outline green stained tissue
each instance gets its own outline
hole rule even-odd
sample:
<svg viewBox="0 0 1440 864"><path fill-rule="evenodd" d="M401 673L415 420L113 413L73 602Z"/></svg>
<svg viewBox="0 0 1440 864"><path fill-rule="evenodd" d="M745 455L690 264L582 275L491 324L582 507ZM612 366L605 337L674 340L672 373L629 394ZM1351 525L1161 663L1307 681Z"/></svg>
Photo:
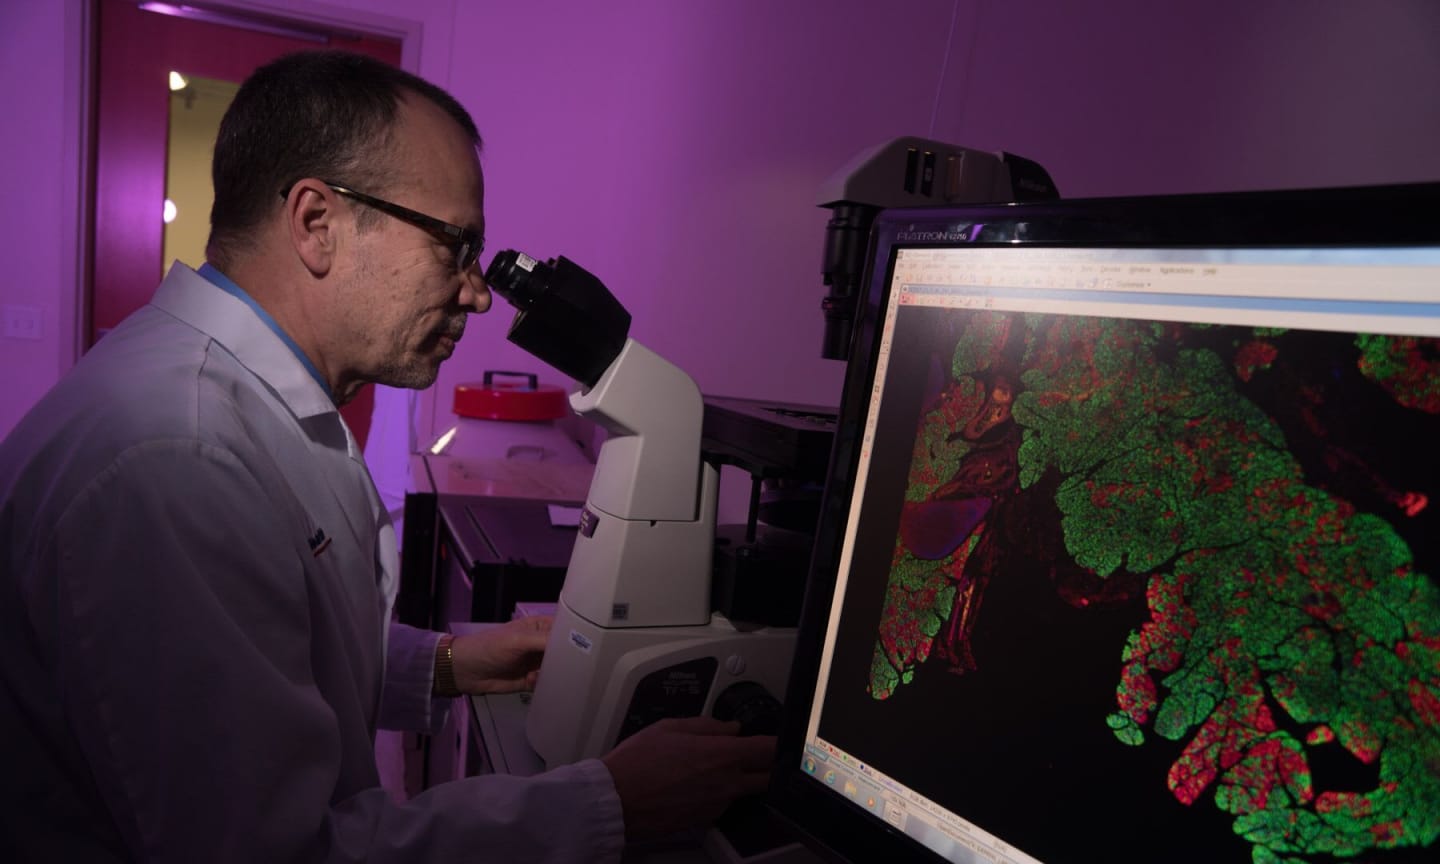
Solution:
<svg viewBox="0 0 1440 864"><path fill-rule="evenodd" d="M1236 832L1253 844L1255 862L1303 861L1307 855L1354 856L1367 850L1431 844L1440 834L1440 609L1431 579L1413 570L1410 551L1388 523L1308 485L1274 421L1238 393L1222 359L1206 349L1180 349L1161 360L1155 328L1104 319L1085 334L1094 351L1058 354L1027 369L1013 415L1025 432L1020 454L1021 483L1028 486L1053 469L1062 477L1056 496L1067 552L1102 578L1124 570L1150 576L1150 617L1124 648L1116 711L1105 719L1119 742L1140 747L1146 729L1186 745L1169 778L1172 793L1188 804L1211 792L1215 805L1233 816ZM1342 792L1313 788L1308 756L1318 746L1344 747L1350 757L1380 768L1376 789ZM1363 338L1361 369L1417 405L1416 386L1403 387L1405 371L1414 367L1414 346ZM1300 741L1283 731L1273 705L1291 721L1325 729Z"/></svg>
<svg viewBox="0 0 1440 864"><path fill-rule="evenodd" d="M897 538L879 631L873 653L868 689L872 697L884 700L913 679L915 667L929 657L934 640L955 603L957 579L970 552L975 548L977 536L973 536L943 561L922 560L911 555ZM975 315L952 356L951 380L942 390L934 407L922 419L912 456L905 501L918 502L928 500L935 490L952 478L971 445L960 439L951 440L953 430L964 426L986 404L985 386L973 374L984 370L1005 340L1012 322L1008 316L987 313Z"/></svg>
<svg viewBox="0 0 1440 864"><path fill-rule="evenodd" d="M946 574L945 565L953 562L953 557L942 562L923 561L902 553L892 568L880 630L873 655L869 689L872 696L878 699L888 698L898 685L909 683L913 676L914 666L928 658L932 643L951 607L956 589Z"/></svg>
<svg viewBox="0 0 1440 864"><path fill-rule="evenodd" d="M1106 722L1120 741L1128 745L1138 746L1144 743L1144 732L1136 722L1124 713L1116 712L1107 716Z"/></svg>
<svg viewBox="0 0 1440 864"><path fill-rule="evenodd" d="M1440 413L1440 351L1436 351L1436 341L1416 337L1368 334L1356 334L1355 344L1361 354L1356 364L1362 374L1379 385L1400 405L1431 414Z"/></svg>

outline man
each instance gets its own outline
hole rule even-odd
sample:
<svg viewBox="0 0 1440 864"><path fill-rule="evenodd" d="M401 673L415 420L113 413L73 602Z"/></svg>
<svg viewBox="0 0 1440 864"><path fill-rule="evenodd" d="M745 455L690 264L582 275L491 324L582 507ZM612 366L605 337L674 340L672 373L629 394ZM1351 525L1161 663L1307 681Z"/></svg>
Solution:
<svg viewBox="0 0 1440 864"><path fill-rule="evenodd" d="M336 411L367 380L403 387L428 387L462 335L467 313L486 311L492 301L476 262L484 232L478 132L464 108L438 87L374 61L340 52L287 57L257 71L241 88L221 127L214 163L215 199L207 264L197 272L177 263L150 303L106 336L0 446L0 859L193 861L617 860L624 841L702 824L737 796L763 788L774 741L738 738L732 725L697 719L656 724L607 755L532 778L486 776L445 784L397 806L379 786L372 750L375 727L436 728L438 694L500 692L533 684L549 621L523 622L456 639L389 624L398 568L394 536L355 444Z"/></svg>

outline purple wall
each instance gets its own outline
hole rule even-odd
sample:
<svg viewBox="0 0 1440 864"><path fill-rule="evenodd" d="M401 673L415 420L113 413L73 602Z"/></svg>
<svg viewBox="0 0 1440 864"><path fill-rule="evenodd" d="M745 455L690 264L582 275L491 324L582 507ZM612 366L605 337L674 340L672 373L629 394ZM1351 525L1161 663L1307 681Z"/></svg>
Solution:
<svg viewBox="0 0 1440 864"><path fill-rule="evenodd" d="M450 87L476 114L486 138L488 241L493 249L517 247L543 258L563 254L597 274L633 312L632 336L686 369L706 393L827 403L837 401L842 365L821 359L821 256L827 212L814 206L820 182L858 150L896 136L927 131L946 54L951 0L901 3L906 14L882 15L872 2L731 0L701 3L633 2L598 5L543 0L522 4L473 4L457 9L456 31L475 34L473 51L455 51ZM503 341L510 310L499 308L473 326L439 383L443 411L452 384L487 368L534 368L537 363Z"/></svg>
<svg viewBox="0 0 1440 864"><path fill-rule="evenodd" d="M448 0L334 0L325 4L234 1L233 5L320 15L347 9L372 22L382 16L417 23L420 37L407 46L407 65L451 89L474 113L487 140L489 243L546 256L565 254L599 275L635 313L634 335L690 372L706 392L827 403L837 398L841 366L820 359L819 264L826 213L813 205L818 184L856 151L894 136L915 133L983 149L1008 149L1043 162L1067 196L1440 179L1440 5L1430 0L1311 4L1275 0L1162 3L1114 0L1099 4L981 0L632 0L603 4L538 0L521 4ZM0 97L8 116L0 131L0 239L6 257L0 303L42 308L45 330L35 343L0 338L0 434L5 433L68 363L76 204L64 192L77 176L79 0L6 0L0 7ZM421 435L444 423L453 385L491 368L552 373L502 340L509 315L499 310L475 322L426 406Z"/></svg>
<svg viewBox="0 0 1440 864"><path fill-rule="evenodd" d="M75 222L78 176L79 101L72 91L78 87L78 74L63 63L72 11L65 3L4 0L0 9L0 168L0 306L39 313L38 339L7 338L0 329L0 435L4 435L72 362L78 229Z"/></svg>
<svg viewBox="0 0 1440 864"><path fill-rule="evenodd" d="M1046 164L1066 197L1215 191L1440 180L1440 4L1429 0L1379 0L1369 3L1224 0L1156 3L1151 0L1105 0L1099 3L988 0L968 7L976 9L968 62L952 56L951 71L967 70L947 80L938 134L984 149L1012 149Z"/></svg>

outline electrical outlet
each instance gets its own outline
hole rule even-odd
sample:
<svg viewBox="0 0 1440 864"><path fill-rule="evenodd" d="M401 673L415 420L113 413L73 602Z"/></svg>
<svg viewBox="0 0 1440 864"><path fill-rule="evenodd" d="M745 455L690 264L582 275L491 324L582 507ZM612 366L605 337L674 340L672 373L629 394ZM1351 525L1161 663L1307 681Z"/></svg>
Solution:
<svg viewBox="0 0 1440 864"><path fill-rule="evenodd" d="M0 336L13 339L38 340L42 338L42 316L39 307L12 305L0 306L0 317L3 317L3 328L0 328Z"/></svg>

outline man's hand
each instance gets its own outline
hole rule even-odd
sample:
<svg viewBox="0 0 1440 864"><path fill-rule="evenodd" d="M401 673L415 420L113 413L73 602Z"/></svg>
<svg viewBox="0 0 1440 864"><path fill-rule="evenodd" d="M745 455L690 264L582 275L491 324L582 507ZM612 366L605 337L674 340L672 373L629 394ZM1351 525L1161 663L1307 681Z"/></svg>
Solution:
<svg viewBox="0 0 1440 864"><path fill-rule="evenodd" d="M766 787L774 760L776 739L771 736L738 737L739 724L702 717L660 720L623 741L601 759L610 772L622 805L627 841L654 839L679 831L708 826L738 797L759 793Z"/></svg>
<svg viewBox="0 0 1440 864"><path fill-rule="evenodd" d="M456 685L462 693L476 695L513 692L533 689L552 623L551 616L534 616L512 620L503 624L456 637L452 644Z"/></svg>

